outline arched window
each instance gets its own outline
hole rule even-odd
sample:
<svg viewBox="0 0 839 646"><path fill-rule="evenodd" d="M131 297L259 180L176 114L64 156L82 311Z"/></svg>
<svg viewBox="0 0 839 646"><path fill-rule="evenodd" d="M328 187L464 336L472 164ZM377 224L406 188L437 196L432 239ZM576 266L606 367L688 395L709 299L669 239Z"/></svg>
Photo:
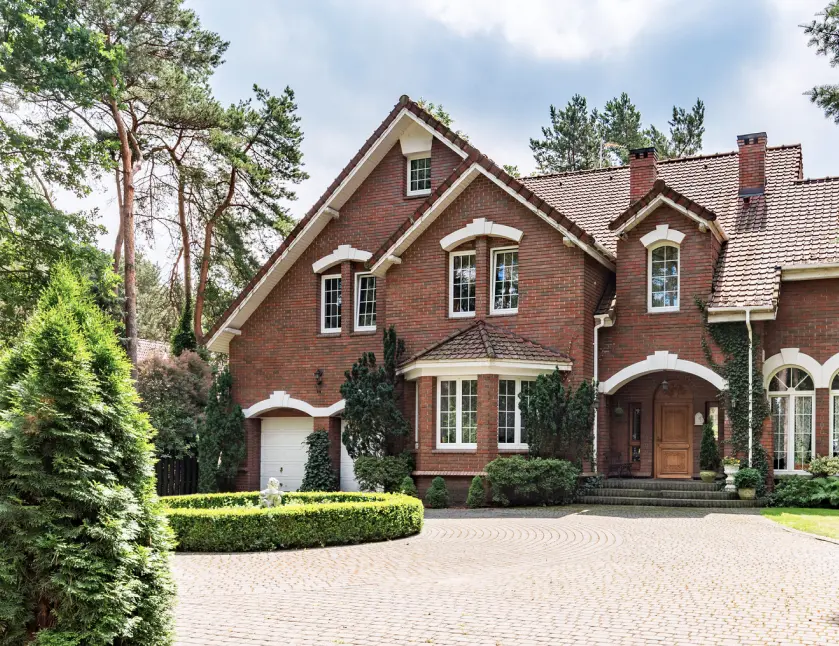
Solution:
<svg viewBox="0 0 839 646"><path fill-rule="evenodd" d="M839 373L837 373L832 380L831 389L832 415L831 440L830 451L833 456L839 456Z"/></svg>
<svg viewBox="0 0 839 646"><path fill-rule="evenodd" d="M769 384L770 415L772 422L774 441L774 469L780 471L803 470L811 460L814 444L815 387L812 377L801 368L787 367L776 372Z"/></svg>
<svg viewBox="0 0 839 646"><path fill-rule="evenodd" d="M680 274L679 261L680 250L678 245L670 243L662 243L649 248L649 266L648 270L649 280L648 308L652 312L679 311L679 278Z"/></svg>

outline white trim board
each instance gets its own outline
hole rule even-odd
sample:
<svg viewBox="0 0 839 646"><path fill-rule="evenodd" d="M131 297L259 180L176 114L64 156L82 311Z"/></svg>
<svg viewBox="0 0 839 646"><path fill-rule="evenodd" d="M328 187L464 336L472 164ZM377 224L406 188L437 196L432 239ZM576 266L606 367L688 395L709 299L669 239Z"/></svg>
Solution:
<svg viewBox="0 0 839 646"><path fill-rule="evenodd" d="M398 374L403 374L406 380L411 381L423 376L446 377L455 377L487 374L514 377L533 377L552 372L556 369L563 371L570 371L572 367L571 362L541 362L484 358L469 360L465 359L453 360L418 360L405 365L398 370Z"/></svg>
<svg viewBox="0 0 839 646"><path fill-rule="evenodd" d="M785 282L839 278L839 263L828 263L824 264L809 264L787 265L781 267L781 280Z"/></svg>
<svg viewBox="0 0 839 646"><path fill-rule="evenodd" d="M649 232L640 238L641 243L648 249L653 245L659 242L671 242L680 247L686 235L678 230L670 228L668 224L657 225L655 229Z"/></svg>
<svg viewBox="0 0 839 646"><path fill-rule="evenodd" d="M763 367L764 389L768 388L769 383L773 375L779 370L786 367L798 367L807 371L811 376L814 382L814 388L818 389L825 388L829 389L833 377L839 370L839 353L832 356L823 364L819 363L816 359L802 352L797 348L782 348L779 353L773 355L764 361Z"/></svg>
<svg viewBox="0 0 839 646"><path fill-rule="evenodd" d="M358 262L365 262L372 257L371 253L363 250L357 249L348 244L346 245L340 245L331 253L314 262L312 266L314 273L321 273L337 264L345 261Z"/></svg>
<svg viewBox="0 0 839 646"><path fill-rule="evenodd" d="M648 355L646 359L635 363L622 369L605 381L599 384L599 391L604 394L611 395L617 392L622 386L639 377L656 372L666 371L687 373L699 377L715 386L719 390L723 390L728 386L726 380L709 368L700 364L687 360L679 359L677 354L666 351L657 351L653 354Z"/></svg>
<svg viewBox="0 0 839 646"><path fill-rule="evenodd" d="M728 236L716 220L708 220L697 215L688 209L678 204L671 199L663 195L659 194L649 203L613 232L617 235L630 231L641 222L650 214L662 206L668 206L674 210L697 223L701 230L703 227L711 231L719 243L728 240Z"/></svg>
<svg viewBox="0 0 839 646"><path fill-rule="evenodd" d="M227 354L233 335L226 332L227 328L240 329L294 263L331 220L338 216L342 207L400 138L410 125L418 124L463 159L468 154L456 146L444 136L419 119L404 106L394 119L344 179L325 200L323 205L311 218L297 236L270 267L254 287L226 319L215 334L208 340L207 349Z"/></svg>
<svg viewBox="0 0 839 646"><path fill-rule="evenodd" d="M461 244L480 236L491 236L504 238L519 243L524 234L522 231L513 227L495 223L484 218L476 218L472 222L461 228L445 236L440 242L441 247L446 251L451 251Z"/></svg>
<svg viewBox="0 0 839 646"><path fill-rule="evenodd" d="M302 400L294 398L285 391L274 391L268 398L254 404L243 411L245 418L254 418L272 410L281 409L291 409L300 411L312 417L330 417L342 411L345 406L345 400L342 399L328 407L316 407Z"/></svg>

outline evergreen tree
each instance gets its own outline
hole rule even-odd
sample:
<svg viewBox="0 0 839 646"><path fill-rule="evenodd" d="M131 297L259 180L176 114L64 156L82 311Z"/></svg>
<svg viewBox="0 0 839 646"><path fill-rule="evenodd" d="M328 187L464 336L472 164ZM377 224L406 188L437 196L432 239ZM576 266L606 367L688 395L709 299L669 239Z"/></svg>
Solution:
<svg viewBox="0 0 839 646"><path fill-rule="evenodd" d="M531 139L530 145L540 172L566 172L593 168L598 158L598 142L595 133L596 115L589 115L586 98L576 93L562 111L550 105L550 127L542 127L543 140Z"/></svg>
<svg viewBox="0 0 839 646"><path fill-rule="evenodd" d="M232 375L226 366L215 378L209 392L208 401L204 420L198 438L199 477L199 492L209 493L232 489L237 471L246 455L246 450L243 423L244 417L240 406L233 403L232 392Z"/></svg>
<svg viewBox="0 0 839 646"><path fill-rule="evenodd" d="M68 268L59 266L16 346L0 360L0 643L4 646L31 643L54 646L169 645L174 591L167 561L172 537L156 503L150 425L137 406L138 399L130 377L130 365L117 342L113 322L92 303L89 286L74 277Z"/></svg>
<svg viewBox="0 0 839 646"><path fill-rule="evenodd" d="M472 480L467 495L466 506L470 508L477 508L485 506L486 494L483 479L482 477L475 475Z"/></svg>
<svg viewBox="0 0 839 646"><path fill-rule="evenodd" d="M191 300L186 300L179 322L178 327L172 337L171 346L172 352L175 357L180 356L185 350L195 352L198 346L196 337L192 323L193 318Z"/></svg>
<svg viewBox="0 0 839 646"><path fill-rule="evenodd" d="M806 33L810 38L808 45L816 48L817 55L829 57L831 66L839 66L839 0L831 0L822 12L817 15L819 20L813 20L807 25L801 25ZM826 117L833 119L835 123L839 124L839 84L822 84L814 87L806 93L812 101L822 109Z"/></svg>
<svg viewBox="0 0 839 646"><path fill-rule="evenodd" d="M700 469L706 471L715 471L719 469L720 463L720 457L716 438L714 437L713 426L710 421L706 421L703 427L703 433L700 448Z"/></svg>
<svg viewBox="0 0 839 646"><path fill-rule="evenodd" d="M415 484L413 480L410 475L406 475L402 481L400 488L400 493L410 496L414 497L418 497L418 492Z"/></svg>
<svg viewBox="0 0 839 646"><path fill-rule="evenodd" d="M611 99L606 103L603 113L599 114L599 121L602 127L603 146L617 157L616 162L620 164L628 163L628 150L645 147L650 144L642 132L641 123L641 114L625 92L618 97Z"/></svg>
<svg viewBox="0 0 839 646"><path fill-rule="evenodd" d="M428 491L426 491L425 502L428 507L436 509L443 508L447 508L450 504L450 497L444 479L438 476L433 479Z"/></svg>

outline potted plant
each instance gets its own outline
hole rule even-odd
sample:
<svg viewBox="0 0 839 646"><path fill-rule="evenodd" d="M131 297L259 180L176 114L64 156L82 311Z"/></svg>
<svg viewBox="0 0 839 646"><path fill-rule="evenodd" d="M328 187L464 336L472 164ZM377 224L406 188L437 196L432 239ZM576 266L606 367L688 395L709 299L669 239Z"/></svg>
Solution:
<svg viewBox="0 0 839 646"><path fill-rule="evenodd" d="M725 490L727 492L734 492L736 489L734 482L734 476L738 473L740 466L740 460L734 456L725 456L722 461L725 474L727 475Z"/></svg>
<svg viewBox="0 0 839 646"><path fill-rule="evenodd" d="M763 478L761 473L757 469L751 468L746 468L738 471L734 477L735 485L741 500L753 500L755 497L756 488L760 486Z"/></svg>
<svg viewBox="0 0 839 646"><path fill-rule="evenodd" d="M700 450L700 477L703 482L708 483L713 483L717 475L720 463L720 458L716 439L713 432L713 424L707 420L703 426L703 433Z"/></svg>

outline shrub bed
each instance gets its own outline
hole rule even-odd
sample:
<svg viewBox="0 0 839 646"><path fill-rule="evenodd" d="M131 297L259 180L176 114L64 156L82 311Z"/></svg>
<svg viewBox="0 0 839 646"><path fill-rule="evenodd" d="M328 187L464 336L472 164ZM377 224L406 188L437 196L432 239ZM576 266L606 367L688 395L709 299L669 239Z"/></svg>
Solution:
<svg viewBox="0 0 839 646"><path fill-rule="evenodd" d="M177 539L179 551L210 552L241 552L324 546L394 539L418 533L423 524L423 506L417 499L398 494L331 492L297 492L284 494L282 506L273 508L260 508L258 492L170 497L161 499Z"/></svg>
<svg viewBox="0 0 839 646"><path fill-rule="evenodd" d="M566 460L536 458L526 459L520 455L512 457L499 457L488 464L485 468L492 490L492 500L502 505L548 505L567 504L573 500L577 487L580 470Z"/></svg>
<svg viewBox="0 0 839 646"><path fill-rule="evenodd" d="M808 478L799 476L783 479L777 484L774 491L769 497L769 505L776 507L814 507L839 508L839 478Z"/></svg>

